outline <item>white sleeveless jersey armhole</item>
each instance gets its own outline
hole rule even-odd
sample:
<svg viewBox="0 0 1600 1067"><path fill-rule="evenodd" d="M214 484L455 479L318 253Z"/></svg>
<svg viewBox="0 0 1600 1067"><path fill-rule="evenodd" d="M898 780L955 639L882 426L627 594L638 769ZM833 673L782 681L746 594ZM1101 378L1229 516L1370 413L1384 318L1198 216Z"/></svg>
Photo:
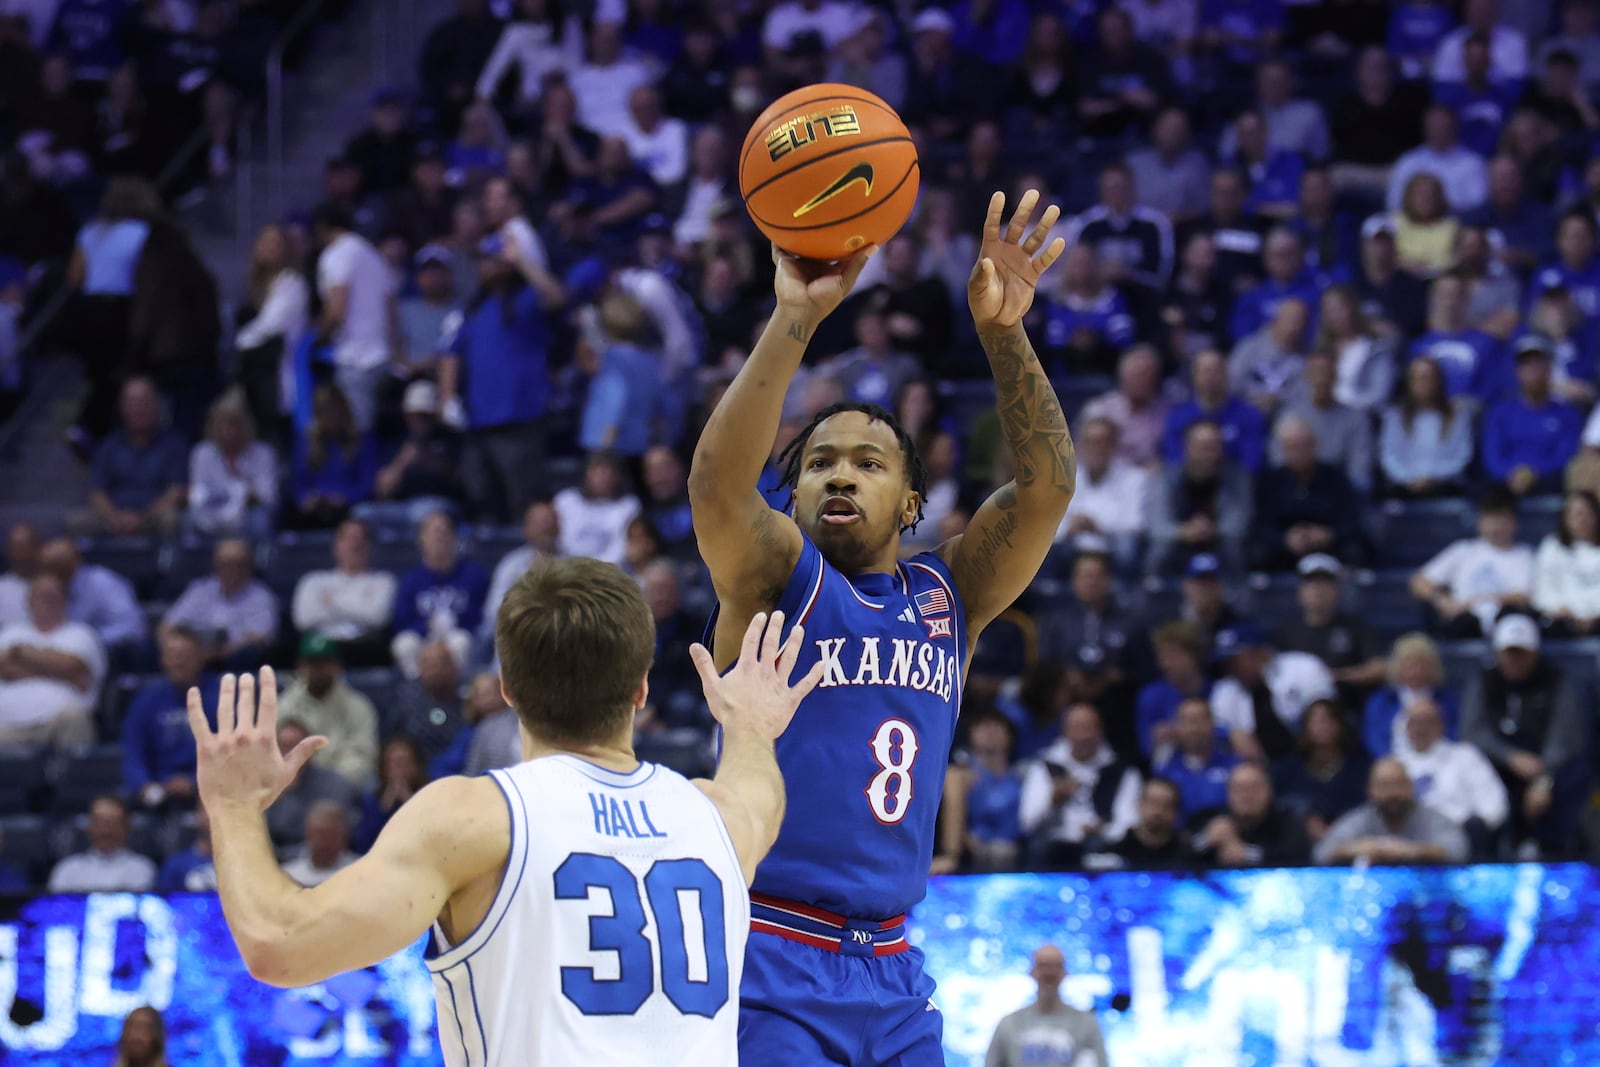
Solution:
<svg viewBox="0 0 1600 1067"><path fill-rule="evenodd" d="M714 803L684 777L660 765L645 764L625 775L571 756L549 756L490 773L504 795L510 816L511 840L502 881L482 924L453 946L435 923L428 959L437 1001L440 1041L448 1067L628 1067L648 1063L681 1063L720 1067L737 1065L738 994L749 924L749 895L731 838Z"/></svg>

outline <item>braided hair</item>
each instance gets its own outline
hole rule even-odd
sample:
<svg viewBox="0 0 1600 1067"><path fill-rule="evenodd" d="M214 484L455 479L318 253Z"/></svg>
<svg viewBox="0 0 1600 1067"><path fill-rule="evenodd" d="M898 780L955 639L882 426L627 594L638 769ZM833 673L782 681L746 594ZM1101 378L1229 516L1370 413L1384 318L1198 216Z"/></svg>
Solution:
<svg viewBox="0 0 1600 1067"><path fill-rule="evenodd" d="M803 459L810 436L823 421L835 415L848 412L858 412L866 415L870 420L883 423L893 431L901 451L910 487L918 494L917 512L911 523L901 528L902 532L914 531L923 518L923 505L927 492L928 475L915 443L891 412L877 404L843 401L825 406L780 452L777 461L783 472L782 484L793 490L797 488Z"/></svg>

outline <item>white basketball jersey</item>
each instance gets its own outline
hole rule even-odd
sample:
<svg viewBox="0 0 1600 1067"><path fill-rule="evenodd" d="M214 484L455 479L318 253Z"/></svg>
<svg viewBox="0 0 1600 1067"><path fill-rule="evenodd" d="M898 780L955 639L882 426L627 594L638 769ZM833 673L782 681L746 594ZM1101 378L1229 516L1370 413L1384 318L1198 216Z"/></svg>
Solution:
<svg viewBox="0 0 1600 1067"><path fill-rule="evenodd" d="M629 1067L657 1063L720 1067L737 1065L738 994L750 918L748 893L731 840L715 804L688 780L666 767L645 763L629 775L610 771L576 757L556 754L490 773L506 796L511 822L511 846L499 891L479 928L453 947L435 924L429 963L437 997L440 1039L447 1067Z"/></svg>

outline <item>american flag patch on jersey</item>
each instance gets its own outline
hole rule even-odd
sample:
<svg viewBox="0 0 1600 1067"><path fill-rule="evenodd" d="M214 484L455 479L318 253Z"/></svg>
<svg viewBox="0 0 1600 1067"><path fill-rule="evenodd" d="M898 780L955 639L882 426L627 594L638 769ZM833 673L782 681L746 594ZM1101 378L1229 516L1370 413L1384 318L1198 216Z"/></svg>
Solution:
<svg viewBox="0 0 1600 1067"><path fill-rule="evenodd" d="M942 588L936 588L915 594L914 603L920 614L925 617L949 615L951 609L948 596Z"/></svg>

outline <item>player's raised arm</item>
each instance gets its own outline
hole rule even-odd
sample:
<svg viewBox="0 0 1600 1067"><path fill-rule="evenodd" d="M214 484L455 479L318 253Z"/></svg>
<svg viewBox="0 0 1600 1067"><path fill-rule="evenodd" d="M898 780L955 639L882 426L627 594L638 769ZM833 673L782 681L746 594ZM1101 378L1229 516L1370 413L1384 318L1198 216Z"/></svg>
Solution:
<svg viewBox="0 0 1600 1067"><path fill-rule="evenodd" d="M251 975L264 982L283 987L303 986L381 961L413 943L445 909L453 893L478 878L496 877L506 857L510 826L505 804L491 778L445 778L426 787L398 810L368 854L315 888L301 888L281 872L273 853L263 813L327 739L310 737L285 756L276 741L276 686L271 667L261 671L259 713L255 678L226 676L222 683L216 732L209 729L197 689L189 692L188 711L197 746L199 792L210 816L219 895L227 922Z"/></svg>
<svg viewBox="0 0 1600 1067"><path fill-rule="evenodd" d="M997 490L979 509L965 533L946 543L939 551L950 566L966 608L969 642L1022 593L1038 572L1075 490L1076 453L1059 400L1020 322L1032 303L1039 278L1064 250L1064 239L1048 237L1060 211L1052 204L1031 232L1026 229L1038 201L1037 191L1027 191L1003 231L1004 194L997 192L991 198L978 259L968 284L969 307L995 379L1002 432L1016 472L1014 480Z"/></svg>
<svg viewBox="0 0 1600 1067"><path fill-rule="evenodd" d="M775 742L789 724L801 700L816 686L823 673L821 660L792 687L789 682L804 639L804 628L797 623L780 649L779 642L784 620L783 612L757 613L747 627L736 666L725 675L718 675L710 651L695 643L690 652L702 679L710 710L722 728L722 753L715 780L698 779L694 783L710 797L722 814L748 884L779 833L786 807L785 785L775 757Z"/></svg>
<svg viewBox="0 0 1600 1067"><path fill-rule="evenodd" d="M817 325L843 301L875 247L866 249L835 265L816 264L782 253L774 246L776 309L750 355L707 422L694 452L688 482L695 534L725 612L742 616L734 623L740 626L752 611L771 606L769 594L787 580L800 554L801 537L793 522L769 507L756 486L780 425L784 397Z"/></svg>

